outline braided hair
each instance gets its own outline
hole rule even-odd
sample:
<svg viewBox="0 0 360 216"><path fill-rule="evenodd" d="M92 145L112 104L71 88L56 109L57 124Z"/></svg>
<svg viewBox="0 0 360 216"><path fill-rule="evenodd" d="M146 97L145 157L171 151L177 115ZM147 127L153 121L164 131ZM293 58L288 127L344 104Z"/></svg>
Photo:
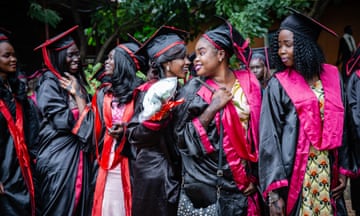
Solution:
<svg viewBox="0 0 360 216"><path fill-rule="evenodd" d="M293 32L294 38L294 44L293 42L294 50L294 69L298 71L307 81L317 75L319 76L322 71L322 64L325 63L325 58L323 53L321 49L317 43L310 39L303 36L296 32ZM279 47L278 42L279 30L276 35L273 39L271 57L275 67L278 71L282 71L286 69L286 66L282 63L281 59L278 54Z"/></svg>
<svg viewBox="0 0 360 216"><path fill-rule="evenodd" d="M115 62L114 72L111 79L112 86L110 90L117 99L119 103L119 105L128 103L132 99L132 95L133 91L137 86L141 84L141 80L136 77L136 67L134 62L125 56L125 55L122 51L122 49L118 47L114 49L114 64Z"/></svg>

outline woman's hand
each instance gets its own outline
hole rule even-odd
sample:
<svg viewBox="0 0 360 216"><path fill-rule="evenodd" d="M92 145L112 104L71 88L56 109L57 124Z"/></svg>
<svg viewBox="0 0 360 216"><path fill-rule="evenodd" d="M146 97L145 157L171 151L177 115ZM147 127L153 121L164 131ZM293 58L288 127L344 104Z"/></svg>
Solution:
<svg viewBox="0 0 360 216"><path fill-rule="evenodd" d="M285 216L285 203L283 199L283 198L280 197L277 201L273 201L275 202L269 204L270 214L270 216Z"/></svg>
<svg viewBox="0 0 360 216"><path fill-rule="evenodd" d="M214 107L214 109L219 110L223 108L231 99L232 101L233 96L231 92L225 88L220 88L214 92L210 106Z"/></svg>
<svg viewBox="0 0 360 216"><path fill-rule="evenodd" d="M257 189L254 183L250 182L250 184L248 186L243 192L245 196L249 196L253 194L257 191Z"/></svg>
<svg viewBox="0 0 360 216"><path fill-rule="evenodd" d="M339 182L338 186L333 189L332 188L331 194L332 192L332 198L335 199L335 200L340 198L343 194L344 190L346 189L347 181L347 177L341 174L339 175L339 179L338 183Z"/></svg>
<svg viewBox="0 0 360 216"><path fill-rule="evenodd" d="M66 77L61 77L60 82L61 87L66 90L72 95L75 96L77 93L81 94L80 87L78 83L76 78L72 75L69 73L65 72Z"/></svg>
<svg viewBox="0 0 360 216"><path fill-rule="evenodd" d="M126 123L116 123L114 124L113 124L112 128L109 128L108 131L109 135L116 139L118 139L122 137L124 130L125 125L126 127Z"/></svg>

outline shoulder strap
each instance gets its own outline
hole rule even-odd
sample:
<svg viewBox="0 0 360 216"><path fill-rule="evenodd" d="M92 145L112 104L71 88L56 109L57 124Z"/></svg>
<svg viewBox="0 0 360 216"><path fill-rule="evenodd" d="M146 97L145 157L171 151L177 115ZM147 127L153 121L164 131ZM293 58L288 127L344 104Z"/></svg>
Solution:
<svg viewBox="0 0 360 216"><path fill-rule="evenodd" d="M223 124L221 120L222 118L223 113L223 109L220 110L219 133L219 148L218 161L217 178L217 198L221 197L220 196L220 192L222 185L222 178L223 174L222 165L223 161L222 163L223 156L222 158L223 152Z"/></svg>

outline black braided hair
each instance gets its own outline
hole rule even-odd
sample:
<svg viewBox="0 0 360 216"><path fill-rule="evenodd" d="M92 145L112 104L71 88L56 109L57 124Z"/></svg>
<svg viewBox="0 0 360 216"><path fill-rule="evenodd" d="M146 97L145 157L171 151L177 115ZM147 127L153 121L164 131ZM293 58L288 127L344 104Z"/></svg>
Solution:
<svg viewBox="0 0 360 216"><path fill-rule="evenodd" d="M115 62L114 72L111 79L112 86L110 90L117 99L119 103L119 105L128 103L132 99L132 95L133 91L137 86L141 84L141 80L136 77L136 67L134 62L125 57L123 52L121 52L120 48L115 48L114 55L114 64Z"/></svg>
<svg viewBox="0 0 360 216"><path fill-rule="evenodd" d="M317 43L293 31L294 37L294 69L300 72L305 79L309 80L315 76L315 74L319 76L322 70L322 65L325 61L324 55L321 49ZM281 59L278 54L279 47L278 44L278 36L280 31L278 31L275 36L271 46L271 57L275 67L278 71L282 71L286 69L286 66L282 63Z"/></svg>

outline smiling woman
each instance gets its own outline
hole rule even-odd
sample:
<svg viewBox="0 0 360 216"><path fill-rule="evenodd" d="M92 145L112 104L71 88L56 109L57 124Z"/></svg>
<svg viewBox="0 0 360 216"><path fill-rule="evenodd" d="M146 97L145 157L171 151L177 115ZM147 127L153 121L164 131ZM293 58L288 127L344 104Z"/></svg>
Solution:
<svg viewBox="0 0 360 216"><path fill-rule="evenodd" d="M78 122L80 121L79 117L85 110L85 106L90 100L85 90L86 80L82 70L79 55L79 50L74 40L69 34L77 29L77 26L74 27L46 41L34 50L41 48L44 62L47 68L40 78L37 93L37 103L41 117L41 128L39 136L39 149L37 157L36 170L38 179L38 184L36 188L39 197L37 209L40 215L71 215L75 213L78 215L85 215L88 210L86 203L88 198L87 194L89 189L89 177L90 167L88 147L90 144L89 140L85 140L79 136ZM87 133L91 133L90 126L86 130Z"/></svg>
<svg viewBox="0 0 360 216"><path fill-rule="evenodd" d="M161 85L156 84L158 79L170 78L175 80L175 84L177 84L177 78L184 78L185 74L183 70L185 63L186 48L184 40L188 32L169 26L162 26L142 45L136 53L142 53L149 56L151 68L151 72L156 77L137 88L138 93L136 97L134 116L128 126L129 135L128 137L129 141L136 149L136 158L133 168L133 216L171 216L176 215L180 182L180 159L174 141L172 134L173 129L172 120L172 110L168 111L164 111L164 115L156 119L151 118L140 122L139 117L145 108L143 104L150 104L145 101L150 94L155 96L150 98L156 98L157 93L167 93L166 89ZM173 97L170 98L166 97L167 100L163 101L163 107L173 101ZM152 91L152 87L160 87L158 91ZM174 85L178 89L180 85ZM162 111L157 109L158 113Z"/></svg>
<svg viewBox="0 0 360 216"><path fill-rule="evenodd" d="M35 202L34 185L32 169L34 165L32 161L34 158L34 146L36 146L36 136L38 135L39 125L37 112L32 101L27 99L25 84L17 78L17 60L14 49L6 34L1 29L0 34L0 132L0 153L1 157L0 164L0 213L6 215L35 215Z"/></svg>
<svg viewBox="0 0 360 216"><path fill-rule="evenodd" d="M255 76L248 68L241 70L231 70L229 62L230 57L235 55L244 65L248 66L250 49L248 43L236 29L226 20L222 20L222 24L213 29L206 31L195 45L196 55L194 62L194 67L199 77L189 80L185 86L180 90L177 99L184 98L185 102L175 110L175 129L179 150L181 154L183 167L183 178L178 211L178 216L197 215L206 212L216 216L219 211L223 215L261 215L260 194L257 189L258 128L261 100L261 91L259 83Z"/></svg>
<svg viewBox="0 0 360 216"><path fill-rule="evenodd" d="M343 197L343 193L350 170L346 125L345 93L343 91L343 84L339 73L336 67L325 63L325 58L317 42L320 32L325 31L335 36L337 34L317 21L290 8L292 13L283 20L273 42L273 61L277 71L269 82L263 96L261 111L260 126L259 164L260 185L264 196L268 201L271 215L312 215L316 214L325 215L343 215L346 209Z"/></svg>

